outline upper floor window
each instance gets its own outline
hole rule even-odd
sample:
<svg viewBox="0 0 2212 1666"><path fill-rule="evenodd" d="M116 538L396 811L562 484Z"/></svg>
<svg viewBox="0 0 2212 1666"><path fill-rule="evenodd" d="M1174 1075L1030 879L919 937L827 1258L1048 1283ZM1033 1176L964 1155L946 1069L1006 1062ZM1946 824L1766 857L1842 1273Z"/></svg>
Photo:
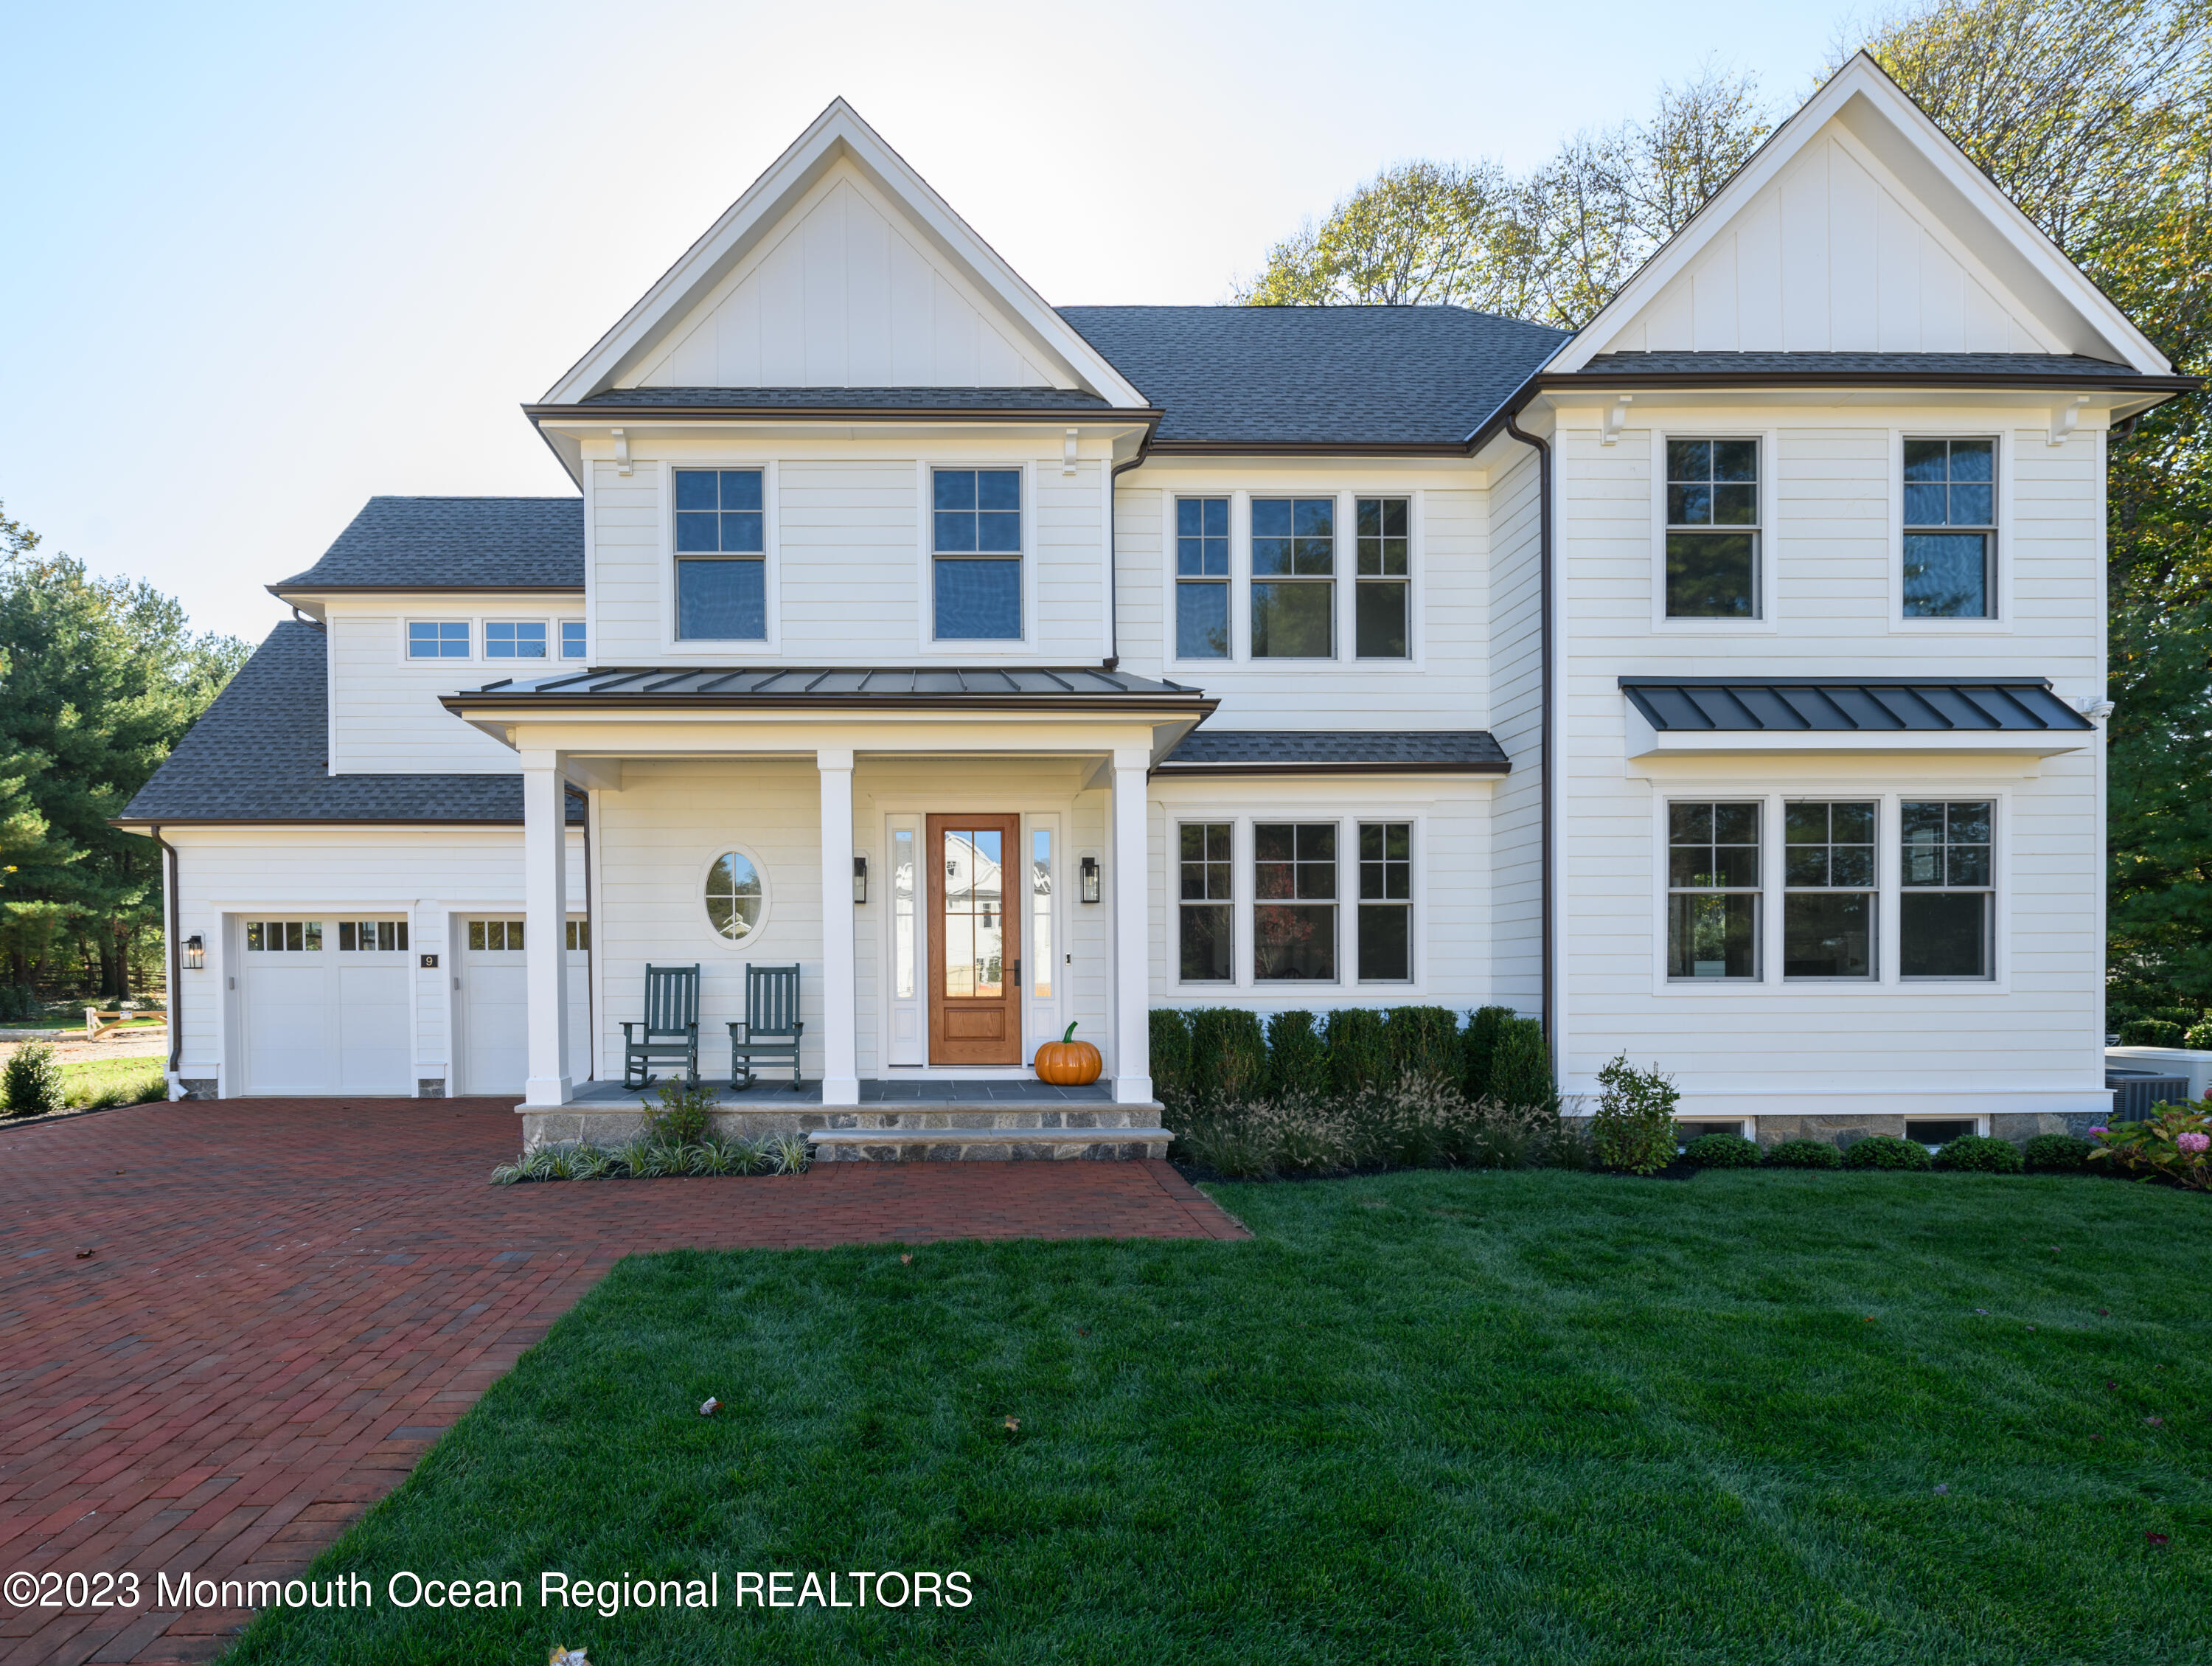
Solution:
<svg viewBox="0 0 2212 1666"><path fill-rule="evenodd" d="M586 657L587 632L586 622L580 620L566 620L560 623L560 654L563 660L580 660Z"/></svg>
<svg viewBox="0 0 2212 1666"><path fill-rule="evenodd" d="M1229 500L1224 497L1184 497L1176 499L1176 654L1182 659L1224 658L1230 654L1229 610Z"/></svg>
<svg viewBox="0 0 2212 1666"><path fill-rule="evenodd" d="M408 625L408 655L411 659L470 658L471 627L468 621L442 620L439 621L410 621Z"/></svg>
<svg viewBox="0 0 2212 1666"><path fill-rule="evenodd" d="M486 658L511 658L543 659L547 657L547 625L543 622L488 621L484 626Z"/></svg>
<svg viewBox="0 0 2212 1666"><path fill-rule="evenodd" d="M1361 658L1406 658L1408 654L1408 548L1409 500L1403 498L1360 498L1357 502L1356 654Z"/></svg>
<svg viewBox="0 0 2212 1666"><path fill-rule="evenodd" d="M688 639L735 640L762 639L766 636L764 512L762 472L757 470L678 470L675 476L677 575L677 636Z"/></svg>
<svg viewBox="0 0 2212 1666"><path fill-rule="evenodd" d="M1982 618L1993 617L1996 529L1995 442L1992 439L1923 439L1904 441L1903 611L1906 617Z"/></svg>
<svg viewBox="0 0 2212 1666"><path fill-rule="evenodd" d="M1669 439L1666 443L1665 614L1669 618L1754 619L1760 616L1759 441L1754 439Z"/></svg>
<svg viewBox="0 0 2212 1666"><path fill-rule="evenodd" d="M1018 470L938 470L933 473L933 532L935 636L940 640L1018 640L1022 636L1020 475Z"/></svg>
<svg viewBox="0 0 2212 1666"><path fill-rule="evenodd" d="M1255 498L1251 504L1251 654L1253 657L1329 658L1334 653L1334 499L1328 497Z"/></svg>

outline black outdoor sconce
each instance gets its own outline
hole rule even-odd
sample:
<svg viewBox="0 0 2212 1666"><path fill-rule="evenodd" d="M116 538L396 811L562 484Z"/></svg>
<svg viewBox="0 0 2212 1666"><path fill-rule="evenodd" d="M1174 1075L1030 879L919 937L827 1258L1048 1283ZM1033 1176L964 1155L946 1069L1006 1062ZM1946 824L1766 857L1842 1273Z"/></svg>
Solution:
<svg viewBox="0 0 2212 1666"><path fill-rule="evenodd" d="M855 855L853 859L853 900L855 904L865 904L867 899L867 885L868 862L866 855Z"/></svg>
<svg viewBox="0 0 2212 1666"><path fill-rule="evenodd" d="M182 964L185 970L204 970L205 962L204 939L200 934L193 934L186 939L183 946Z"/></svg>
<svg viewBox="0 0 2212 1666"><path fill-rule="evenodd" d="M1095 856L1086 854L1082 857L1080 864L1080 896L1082 903L1093 904L1101 901L1100 872L1098 860Z"/></svg>

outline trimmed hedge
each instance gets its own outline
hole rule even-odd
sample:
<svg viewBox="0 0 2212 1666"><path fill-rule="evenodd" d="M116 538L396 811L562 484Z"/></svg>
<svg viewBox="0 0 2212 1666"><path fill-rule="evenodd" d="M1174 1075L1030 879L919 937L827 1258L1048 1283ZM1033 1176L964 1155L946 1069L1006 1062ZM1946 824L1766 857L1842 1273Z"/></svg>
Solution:
<svg viewBox="0 0 2212 1666"><path fill-rule="evenodd" d="M2185 1033L2185 1045L2191 1049L2212 1052L2212 1019L2206 1019L2190 1027Z"/></svg>
<svg viewBox="0 0 2212 1666"><path fill-rule="evenodd" d="M1456 1086L1462 1075L1459 1013L1451 1009L1439 1006L1406 1006L1389 1009L1385 1017L1385 1035L1395 1077L1408 1076Z"/></svg>
<svg viewBox="0 0 2212 1666"><path fill-rule="evenodd" d="M1489 1005L1474 1012L1461 1037L1463 1082L1462 1091L1470 1101L1481 1099L1488 1091L1494 1054L1504 1025L1515 1020L1516 1016L1510 1008Z"/></svg>
<svg viewBox="0 0 2212 1666"><path fill-rule="evenodd" d="M1916 1142L1889 1135L1873 1135L1856 1141L1844 1152L1844 1166L1854 1169L1905 1170L1924 1170L1931 1166L1931 1158L1925 1147Z"/></svg>
<svg viewBox="0 0 2212 1666"><path fill-rule="evenodd" d="M2021 1152L2010 1141L1998 1137L1968 1134L1960 1136L1942 1147L1934 1157L1934 1167L1941 1170L2018 1174L2022 1169Z"/></svg>
<svg viewBox="0 0 2212 1666"><path fill-rule="evenodd" d="M2091 1142L2069 1134L2045 1134L2028 1140L2021 1152L2024 1165L2030 1171L2059 1173L2084 1173L2088 1155L2094 1147Z"/></svg>
<svg viewBox="0 0 2212 1666"><path fill-rule="evenodd" d="M1499 1039L1493 1056L1486 1093L1509 1105L1556 1109L1559 1097L1552 1076L1549 1053L1540 1022L1516 1018L1501 1024Z"/></svg>
<svg viewBox="0 0 2212 1666"><path fill-rule="evenodd" d="M1763 1159L1765 1166L1814 1170L1835 1170L1842 1165L1842 1154L1833 1144L1814 1140L1797 1139L1783 1141L1767 1150Z"/></svg>
<svg viewBox="0 0 2212 1666"><path fill-rule="evenodd" d="M1705 1135L1689 1142L1682 1152L1685 1158L1700 1168L1739 1168L1754 1166L1760 1163L1760 1152L1755 1142L1739 1134L1716 1133Z"/></svg>
<svg viewBox="0 0 2212 1666"><path fill-rule="evenodd" d="M1325 1031L1334 1091L1340 1097L1352 1099L1395 1083L1382 1012L1372 1008L1339 1008L1328 1014Z"/></svg>
<svg viewBox="0 0 2212 1666"><path fill-rule="evenodd" d="M1266 1042L1256 1014L1238 1008L1206 1007L1191 1012L1191 1054L1190 1094L1194 1098L1236 1101L1255 1097L1266 1091L1268 1066Z"/></svg>
<svg viewBox="0 0 2212 1666"><path fill-rule="evenodd" d="M1306 1100L1325 1098L1332 1090L1330 1054L1313 1012L1304 1011L1286 1011L1270 1015L1264 1028L1270 1063L1270 1092L1277 1098Z"/></svg>
<svg viewBox="0 0 2212 1666"><path fill-rule="evenodd" d="M1182 1009L1153 1009L1148 1014L1150 1067L1156 1097L1164 1101L1184 1101L1191 1095L1192 1029L1188 1014Z"/></svg>
<svg viewBox="0 0 2212 1666"><path fill-rule="evenodd" d="M2121 1045L2131 1046L2180 1049L2185 1044L2187 1032L2182 1024L2160 1018L2142 1018L2130 1020L2119 1031Z"/></svg>

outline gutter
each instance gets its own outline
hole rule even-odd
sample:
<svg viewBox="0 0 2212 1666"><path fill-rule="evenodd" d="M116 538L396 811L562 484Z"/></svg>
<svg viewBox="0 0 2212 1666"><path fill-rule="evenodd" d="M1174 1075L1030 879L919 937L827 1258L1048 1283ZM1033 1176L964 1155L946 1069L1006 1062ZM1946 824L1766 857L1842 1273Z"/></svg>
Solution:
<svg viewBox="0 0 2212 1666"><path fill-rule="evenodd" d="M654 404L625 405L609 403L587 404L526 404L521 409L534 423L562 422L682 423L703 419L854 423L873 421L1012 423L1063 427L1071 419L1086 423L1142 422L1155 427L1166 413L1150 407L1126 408L1099 405L1024 408L995 406L861 405L722 405Z"/></svg>
<svg viewBox="0 0 2212 1666"><path fill-rule="evenodd" d="M148 835L163 853L167 951L168 966L167 1020L172 1041L166 1066L173 1088L181 1055L181 950L179 937L179 906L177 894L179 878L179 856L176 849L161 837L161 824L153 824Z"/></svg>
<svg viewBox="0 0 2212 1666"><path fill-rule="evenodd" d="M1554 806L1553 623L1554 544L1553 497L1553 455L1548 442L1522 429L1516 420L1526 400L1507 406L1503 413L1503 430L1536 452L1539 465L1540 514L1540 804L1541 962L1541 1020L1553 1057L1554 1080L1559 1080L1559 1043L1555 1026L1556 1012L1554 928L1556 909L1553 838Z"/></svg>
<svg viewBox="0 0 2212 1666"><path fill-rule="evenodd" d="M1536 379L1541 390L1812 386L1875 387L1925 386L2175 393L2195 391L2204 386L2204 380L2195 376L2134 374L2110 375L2050 372L1899 370L1717 370L1680 372L1608 370L1566 373Z"/></svg>

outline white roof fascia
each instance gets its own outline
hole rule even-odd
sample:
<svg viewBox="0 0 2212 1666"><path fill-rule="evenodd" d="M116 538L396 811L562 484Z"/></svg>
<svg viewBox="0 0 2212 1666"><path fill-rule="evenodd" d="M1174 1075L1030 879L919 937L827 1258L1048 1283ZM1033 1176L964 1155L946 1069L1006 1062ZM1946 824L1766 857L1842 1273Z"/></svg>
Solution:
<svg viewBox="0 0 2212 1666"><path fill-rule="evenodd" d="M2143 374L2171 374L2172 364L2127 318L1967 156L1864 51L1860 52L1777 128L1748 161L1649 260L1547 367L1553 374L1577 372L1609 345L1614 332L1693 264L1738 212L1778 176L1832 119L1844 115L1853 99L1863 99L1904 143L1886 146L1846 119L1845 126L1903 182L1918 190L1911 174L1923 167L2004 235L2021 269L2000 277L2031 277L2048 290L2048 298L2072 308L2131 367Z"/></svg>
<svg viewBox="0 0 2212 1666"><path fill-rule="evenodd" d="M799 137L629 310L543 398L541 404L574 404L609 388L675 325L689 314L838 158L848 157L909 216L938 250L1004 308L1038 350L1111 405L1133 409L1146 404L1144 396L1066 322L840 96Z"/></svg>

